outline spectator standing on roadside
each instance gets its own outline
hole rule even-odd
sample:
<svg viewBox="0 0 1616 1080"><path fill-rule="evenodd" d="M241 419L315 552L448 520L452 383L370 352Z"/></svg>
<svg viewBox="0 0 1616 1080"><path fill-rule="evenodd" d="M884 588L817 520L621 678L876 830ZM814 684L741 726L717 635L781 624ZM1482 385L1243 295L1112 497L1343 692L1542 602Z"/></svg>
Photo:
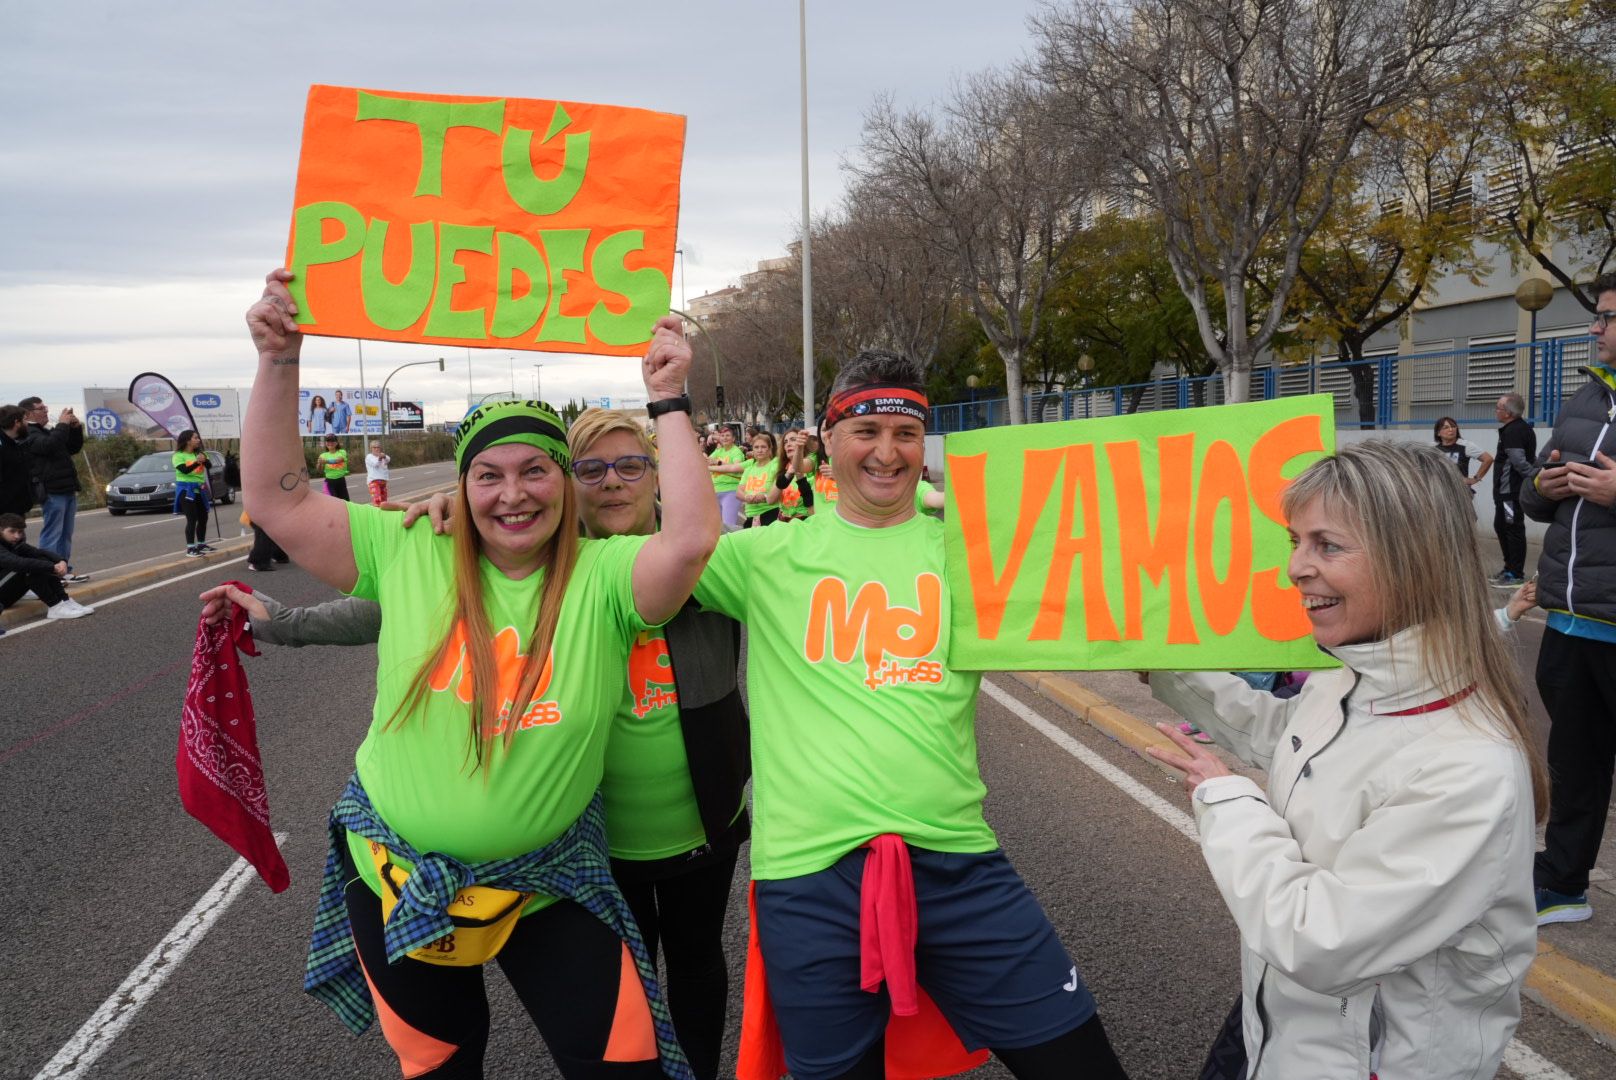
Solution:
<svg viewBox="0 0 1616 1080"><path fill-rule="evenodd" d="M335 390L333 400L329 410L330 431L334 433L348 433L351 427L352 411L352 405L345 400L342 390Z"/></svg>
<svg viewBox="0 0 1616 1080"><path fill-rule="evenodd" d="M199 557L216 550L206 543L208 513L211 503L210 481L207 460L200 435L193 430L187 429L178 435L171 461L175 471L173 513L185 517L186 557Z"/></svg>
<svg viewBox="0 0 1616 1080"><path fill-rule="evenodd" d="M369 451L365 458L368 488L371 498L372 505L379 507L387 501L390 476L390 457L384 452L380 443L372 440L369 444Z"/></svg>
<svg viewBox="0 0 1616 1080"><path fill-rule="evenodd" d="M63 408L54 427L47 427L48 408L39 397L28 397L17 404L27 412L28 435L25 446L31 456L37 498L41 506L44 520L40 537L41 547L59 554L69 564L69 572L65 580L71 583L87 581L88 575L73 573L71 552L80 486L73 457L82 450L84 439L82 423L71 408Z"/></svg>
<svg viewBox="0 0 1616 1080"><path fill-rule="evenodd" d="M337 436L329 434L324 439L325 450L317 459L322 470L326 493L344 501L351 501L346 482L346 478L349 473L347 452L340 444L340 440Z"/></svg>
<svg viewBox="0 0 1616 1080"><path fill-rule="evenodd" d="M1593 326L1596 361L1582 370L1588 381L1563 405L1536 472L1520 489L1520 507L1532 518L1549 523L1538 565L1538 603L1548 614L1536 671L1537 685L1551 721L1547 758L1553 783L1544 850L1537 854L1534 869L1539 924L1588 920L1587 884L1602 841L1616 761L1616 579L1616 353L1616 274L1603 274L1589 288L1598 301Z"/></svg>
<svg viewBox="0 0 1616 1080"><path fill-rule="evenodd" d="M27 436L26 415L21 407L14 405L0 406L0 513L12 513L24 518L35 503L30 458L23 444Z"/></svg>
<svg viewBox="0 0 1616 1080"><path fill-rule="evenodd" d="M1526 534L1520 499L1522 482L1532 471L1537 448L1537 439L1532 424L1523 418L1525 403L1520 395L1512 393L1500 397L1495 406L1495 414L1500 424L1493 489L1495 507L1494 528L1502 551L1503 569L1494 579L1495 585L1518 586L1525 580Z"/></svg>

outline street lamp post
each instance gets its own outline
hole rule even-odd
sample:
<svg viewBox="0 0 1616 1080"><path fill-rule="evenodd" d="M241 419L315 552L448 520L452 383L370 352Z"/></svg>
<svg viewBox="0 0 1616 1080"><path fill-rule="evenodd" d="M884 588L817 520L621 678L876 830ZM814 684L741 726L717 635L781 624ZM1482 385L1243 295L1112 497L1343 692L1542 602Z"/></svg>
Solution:
<svg viewBox="0 0 1616 1080"><path fill-rule="evenodd" d="M1536 396L1533 391L1547 386L1547 371L1542 380L1537 379L1536 334L1538 312L1548 306L1553 300L1554 288L1551 283L1541 278L1527 278L1515 289L1514 298L1518 306L1530 314L1530 324L1528 350L1528 397ZM1540 415L1547 416L1549 411L1545 408L1540 411Z"/></svg>
<svg viewBox="0 0 1616 1080"><path fill-rule="evenodd" d="M725 405L721 373L721 352L716 341L702 324L684 311L678 309L672 313L678 315L697 330L708 344L713 354L715 374L715 406L721 421Z"/></svg>
<svg viewBox="0 0 1616 1080"><path fill-rule="evenodd" d="M383 431L384 437L390 433L390 409L388 404L387 391L388 384L394 375L408 367L429 365L435 363L441 371L445 370L445 361L441 357L435 360L413 362L401 365L389 373L382 386L380 406L383 414Z"/></svg>
<svg viewBox="0 0 1616 1080"><path fill-rule="evenodd" d="M542 363L533 363L532 366L534 370L534 396L535 400L542 401Z"/></svg>

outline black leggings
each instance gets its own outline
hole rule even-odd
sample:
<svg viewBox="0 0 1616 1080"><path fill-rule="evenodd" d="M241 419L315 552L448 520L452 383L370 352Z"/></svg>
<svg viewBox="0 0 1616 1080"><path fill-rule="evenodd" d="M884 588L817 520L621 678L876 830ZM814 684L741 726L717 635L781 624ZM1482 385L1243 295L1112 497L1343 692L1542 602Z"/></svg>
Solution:
<svg viewBox="0 0 1616 1080"><path fill-rule="evenodd" d="M181 499L181 508L185 518L185 536L188 546L203 542L206 538L208 517L208 506L201 497Z"/></svg>
<svg viewBox="0 0 1616 1080"><path fill-rule="evenodd" d="M562 1076L570 1080L652 1080L662 1076L654 1049L648 1061L603 1060L612 1036L626 949L615 933L578 904L563 900L521 919L496 960L539 1031ZM448 1079L481 1078L490 1022L482 968L435 966L406 957L395 964L387 963L379 896L357 876L345 852L346 900L355 945L377 997L384 1032L408 1074ZM409 1063L441 1061L437 1067L416 1072Z"/></svg>
<svg viewBox="0 0 1616 1080"><path fill-rule="evenodd" d="M723 930L738 854L737 850L672 878L635 883L618 882L653 957L660 942L664 953L668 1002L679 1040L698 1080L716 1078L725 1026L728 988L728 969L723 947Z"/></svg>
<svg viewBox="0 0 1616 1080"><path fill-rule="evenodd" d="M780 512L777 507L752 516L746 517L743 524L743 528L759 527L772 524L779 519Z"/></svg>
<svg viewBox="0 0 1616 1080"><path fill-rule="evenodd" d="M1017 1080L1127 1080L1127 1075L1114 1053L1099 1016L1095 1017L1062 1035L1033 1047L1018 1049L992 1049ZM885 1080L884 1040L873 1045L853 1068L842 1074L837 1080Z"/></svg>

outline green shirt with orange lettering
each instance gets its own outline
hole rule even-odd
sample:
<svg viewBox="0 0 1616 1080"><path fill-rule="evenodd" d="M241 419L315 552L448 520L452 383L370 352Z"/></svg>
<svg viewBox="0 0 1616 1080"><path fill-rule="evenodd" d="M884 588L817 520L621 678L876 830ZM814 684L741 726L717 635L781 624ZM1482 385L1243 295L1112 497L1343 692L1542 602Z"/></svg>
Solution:
<svg viewBox="0 0 1616 1080"><path fill-rule="evenodd" d="M777 880L817 872L874 836L892 832L919 848L949 852L986 852L998 845L981 812L986 789L979 775L974 718L980 674L950 671L946 663L951 630L941 522L919 515L890 528L870 529L854 525L830 508L793 527L740 531L723 535L694 593L701 605L747 624L753 771L752 877Z"/></svg>
<svg viewBox="0 0 1616 1080"><path fill-rule="evenodd" d="M378 814L418 851L442 852L469 863L522 855L552 841L584 811L602 780L607 739L621 700L631 644L647 626L636 610L631 583L633 562L646 536L579 541L578 558L566 592L548 664L508 746L502 735L478 768L470 740L472 683L462 630L433 666L425 694L400 716L415 676L449 634L454 599L453 539L418 527L405 531L397 514L350 503L349 524L359 576L351 594L381 602L383 616L377 654L376 691L371 726L356 755L356 770ZM484 559L480 566L483 597L494 638L495 660L507 714L536 619L544 572L513 581ZM350 833L350 850L359 873L374 890L380 887L366 842ZM551 901L541 897L529 911Z"/></svg>

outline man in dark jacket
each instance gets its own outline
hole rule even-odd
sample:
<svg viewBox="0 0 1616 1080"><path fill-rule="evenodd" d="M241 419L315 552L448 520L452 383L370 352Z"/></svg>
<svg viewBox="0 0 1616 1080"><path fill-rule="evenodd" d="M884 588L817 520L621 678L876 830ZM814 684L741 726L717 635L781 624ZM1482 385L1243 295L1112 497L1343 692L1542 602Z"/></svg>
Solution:
<svg viewBox="0 0 1616 1080"><path fill-rule="evenodd" d="M1524 583L1524 565L1527 551L1525 525L1519 501L1523 480L1531 472L1536 454L1536 435L1531 424L1522 418L1525 407L1524 398L1511 392L1500 397L1495 406L1495 414L1500 424L1497 452L1493 471L1495 512L1494 527L1503 554L1503 570L1493 579L1497 585L1515 587Z"/></svg>
<svg viewBox="0 0 1616 1080"><path fill-rule="evenodd" d="M24 446L27 432L24 410L16 405L0 405L0 513L10 513L24 518L35 503L30 459Z"/></svg>
<svg viewBox="0 0 1616 1080"><path fill-rule="evenodd" d="M0 513L0 611L20 600L30 590L47 605L47 619L74 619L92 614L95 609L85 607L70 599L62 583L66 579L67 566L56 553L31 546L25 542L25 520L16 514ZM4 626L0 623L0 635L4 634Z"/></svg>
<svg viewBox="0 0 1616 1080"><path fill-rule="evenodd" d="M1535 474L1520 489L1521 508L1532 518L1550 523L1538 565L1538 602L1548 613L1535 679L1552 722L1547 758L1553 783L1546 845L1534 864L1539 924L1580 921L1591 917L1586 888L1601 844L1616 762L1616 527L1616 274L1605 274L1592 285L1598 312L1593 324L1597 362L1582 370L1588 381L1563 405Z"/></svg>
<svg viewBox="0 0 1616 1080"><path fill-rule="evenodd" d="M60 554L69 564L68 582L88 581L88 576L71 571L73 538L78 494L81 488L73 458L83 447L84 437L82 424L71 408L64 408L55 427L47 427L48 408L39 397L29 397L17 403L27 412L29 434L25 445L32 458L33 473L44 519L40 539L42 547Z"/></svg>

